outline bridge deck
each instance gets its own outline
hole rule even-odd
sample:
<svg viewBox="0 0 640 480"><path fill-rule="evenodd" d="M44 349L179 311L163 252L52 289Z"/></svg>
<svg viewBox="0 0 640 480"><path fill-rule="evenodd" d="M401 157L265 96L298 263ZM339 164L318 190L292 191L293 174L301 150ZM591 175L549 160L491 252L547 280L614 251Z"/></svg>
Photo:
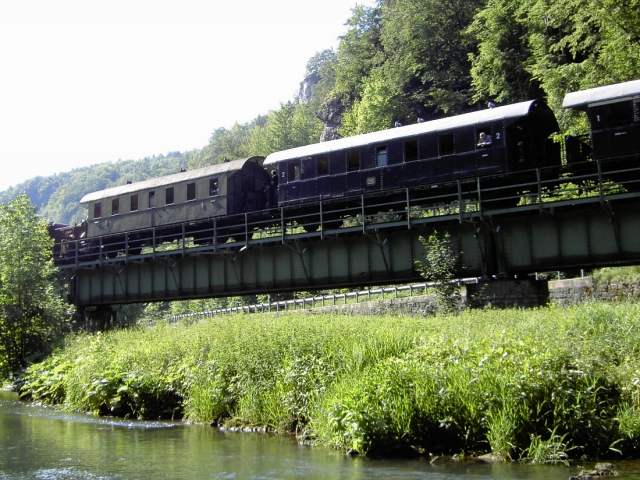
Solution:
<svg viewBox="0 0 640 480"><path fill-rule="evenodd" d="M640 263L640 195L631 183L636 177L614 183L599 170L595 173L571 178L577 198L567 198L565 186L561 195L555 193L559 182L568 182L565 178L547 180L536 170L534 182L482 188L483 179L474 179L439 188L435 195L429 190L403 191L378 203L375 195L357 197L354 203L332 210L332 202L319 202L318 211L296 211L290 216L284 208L273 212L269 220L254 220L247 214L235 224L218 227L215 220L205 230L189 231L189 225L182 224L164 239L161 232L146 232L153 240L139 253L132 253L139 234L126 234L111 242L109 238L100 238L100 250L82 258L81 248L59 262L61 269L73 278L73 302L79 305L99 305L345 287L405 282L419 279L413 264L423 254L419 236L436 230L449 232L460 254L459 277L524 274L533 271L577 269L615 264ZM306 232L300 227L310 223L320 224L318 231ZM348 218L340 228L335 228L335 213ZM518 201L518 206L500 208ZM208 241L203 243L203 231Z"/></svg>

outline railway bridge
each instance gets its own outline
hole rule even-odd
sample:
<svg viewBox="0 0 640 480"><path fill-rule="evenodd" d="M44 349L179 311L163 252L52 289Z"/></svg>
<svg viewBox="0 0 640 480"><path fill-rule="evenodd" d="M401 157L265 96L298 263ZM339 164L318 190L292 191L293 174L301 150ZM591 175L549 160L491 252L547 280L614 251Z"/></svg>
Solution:
<svg viewBox="0 0 640 480"><path fill-rule="evenodd" d="M72 302L81 308L100 309L119 304L363 286L408 282L420 279L414 263L424 255L422 237L432 232L448 232L459 258L457 276L462 277L478 276L488 279L523 279L533 272L587 268L640 263L640 193L634 183L640 183L640 172L594 170L570 177L559 173L553 177L533 171L530 181L523 182L521 176L497 186L483 178L464 179L450 184L400 190L393 196L360 195L349 207L338 212L343 221L338 223L330 201L319 200L316 210L297 216L289 214L287 208L279 208L261 215L269 220L253 221L248 214L225 220L223 229L214 218L206 230L193 234L186 223L177 226L178 235L163 239L161 233L149 228L147 247L133 249L127 242L111 245L109 236L100 237L98 254L83 255L81 247L57 243L54 254L60 269L71 285Z"/></svg>

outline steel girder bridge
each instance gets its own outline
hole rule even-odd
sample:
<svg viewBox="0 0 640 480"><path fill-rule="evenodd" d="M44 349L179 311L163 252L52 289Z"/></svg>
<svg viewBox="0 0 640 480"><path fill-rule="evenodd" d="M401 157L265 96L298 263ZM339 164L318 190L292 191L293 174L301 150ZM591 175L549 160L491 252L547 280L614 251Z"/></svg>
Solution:
<svg viewBox="0 0 640 480"><path fill-rule="evenodd" d="M54 245L55 261L70 284L73 303L82 308L118 304L351 287L419 281L414 262L425 254L419 238L432 232L448 232L459 257L458 277L511 278L541 271L565 270L640 263L640 169L607 169L599 162L587 162L581 169L573 165L571 174L564 167L551 173L538 169L515 176L469 178L450 183L400 190L382 197L379 193L361 194L335 210L333 201L319 199L316 208L302 212L286 207L225 220L223 229L215 218L194 233L188 221L177 226L170 235L154 229L143 232L147 239L142 249L130 247L127 236L97 238L89 249L85 239ZM142 232L135 232L138 242Z"/></svg>

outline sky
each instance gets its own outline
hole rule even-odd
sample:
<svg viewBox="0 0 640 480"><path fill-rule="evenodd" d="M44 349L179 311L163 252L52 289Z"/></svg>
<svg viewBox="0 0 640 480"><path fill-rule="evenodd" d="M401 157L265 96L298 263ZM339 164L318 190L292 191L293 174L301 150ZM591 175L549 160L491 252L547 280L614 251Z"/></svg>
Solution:
<svg viewBox="0 0 640 480"><path fill-rule="evenodd" d="M293 98L304 75L307 60L318 51L337 46L339 36L345 32L344 24L356 3L371 5L374 0L19 0L0 0L0 190L38 175L48 175L91 164L202 148L217 127L230 127L236 122L246 122Z"/></svg>

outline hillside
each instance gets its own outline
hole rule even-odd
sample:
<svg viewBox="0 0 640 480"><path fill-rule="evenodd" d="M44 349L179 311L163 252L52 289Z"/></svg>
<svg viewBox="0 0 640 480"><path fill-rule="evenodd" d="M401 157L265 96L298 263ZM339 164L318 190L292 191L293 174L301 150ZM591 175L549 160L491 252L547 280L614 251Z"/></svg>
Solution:
<svg viewBox="0 0 640 480"><path fill-rule="evenodd" d="M72 223L81 221L85 215L79 204L80 198L88 192L94 191L125 183L127 180L136 181L155 176L168 174L178 171L186 162L185 155L177 152L166 155L150 157L139 160L129 160L110 163L106 163L75 169L71 171L50 176L36 177L0 193L0 203L8 201L20 193L26 193L41 215L52 221L59 223Z"/></svg>

